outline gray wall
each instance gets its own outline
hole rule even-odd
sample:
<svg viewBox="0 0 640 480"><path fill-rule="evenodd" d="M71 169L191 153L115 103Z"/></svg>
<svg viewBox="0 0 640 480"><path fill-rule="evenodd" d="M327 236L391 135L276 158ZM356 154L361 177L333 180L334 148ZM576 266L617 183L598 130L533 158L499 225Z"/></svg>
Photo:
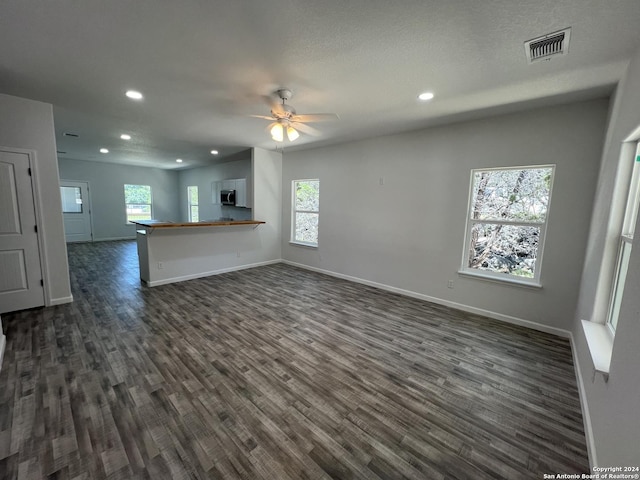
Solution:
<svg viewBox="0 0 640 480"><path fill-rule="evenodd" d="M281 153L255 148L252 151L252 159L251 166L253 182L254 205L253 209L254 219L267 222L256 229L260 231L262 249L264 250L263 257L269 259L282 259L281 241L282 223L281 211L282 207L282 193L283 189L282 180L282 165L283 161Z"/></svg>
<svg viewBox="0 0 640 480"><path fill-rule="evenodd" d="M36 172L34 188L37 196L36 201L40 206L41 222L40 234L44 240L44 249L41 253L45 271L45 304L52 305L72 301L70 288L66 249L62 219L61 207L52 106L45 103L0 94L0 145L36 151Z"/></svg>
<svg viewBox="0 0 640 480"><path fill-rule="evenodd" d="M558 106L344 144L285 154L283 168L283 258L288 261L387 286L443 303L491 314L496 317L525 324L532 322L540 329L568 335L574 317L609 103L607 98ZM462 256L470 174L472 168L546 164L557 164L542 270L542 289L515 286L457 275ZM320 206L319 249L289 245L291 217L291 180L305 178L320 178ZM447 289L447 280L455 280L455 289Z"/></svg>
<svg viewBox="0 0 640 480"><path fill-rule="evenodd" d="M179 221L181 217L178 207L178 172L160 169L112 164L101 162L59 159L59 173L61 180L89 181L94 240L105 240L127 238L135 238L135 226L126 223L126 215L124 201L124 184L135 184L150 185L152 189L153 213L154 218L170 221Z"/></svg>
<svg viewBox="0 0 640 480"><path fill-rule="evenodd" d="M250 149L224 159L223 163L180 171L179 176L179 213L182 221L188 221L187 186L198 186L199 200L199 220L206 220L217 219L221 217L229 217L240 220L247 219L252 219L252 209L224 206L213 203L212 192L212 182L226 179L247 178L247 190L252 192L252 176L251 167L252 152Z"/></svg>
<svg viewBox="0 0 640 480"><path fill-rule="evenodd" d="M603 322L601 309L597 308L603 297L606 301L608 289L603 292L603 286L611 277L612 264L604 246L612 234L606 226L615 222L610 216L612 198L622 143L640 124L640 49L630 64L626 74L618 87L607 134L607 143L604 151L584 270L581 283L581 290L573 327L574 345L578 368L582 375L581 387L590 444L592 462L600 466L637 466L640 455L640 297L640 246L637 234L633 246L616 335L614 340L609 382L605 383L603 377L599 375L592 377L593 367L581 324L582 319ZM640 226L636 226L636 232L640 232Z"/></svg>

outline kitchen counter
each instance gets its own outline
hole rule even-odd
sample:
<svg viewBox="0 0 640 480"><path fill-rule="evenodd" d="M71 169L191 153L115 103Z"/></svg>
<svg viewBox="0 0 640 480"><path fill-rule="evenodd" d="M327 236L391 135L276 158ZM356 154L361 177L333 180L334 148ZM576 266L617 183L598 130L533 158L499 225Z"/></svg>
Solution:
<svg viewBox="0 0 640 480"><path fill-rule="evenodd" d="M172 222L157 220L148 220L144 221L131 222L146 228L180 228L203 227L233 226L240 225L257 225L264 224L264 221L252 220L211 220L196 222Z"/></svg>
<svg viewBox="0 0 640 480"><path fill-rule="evenodd" d="M255 220L238 220L221 219L209 221L180 223L154 220L136 221L137 244L141 280L149 287L183 281L255 266L262 264L262 229L256 227L267 222Z"/></svg>

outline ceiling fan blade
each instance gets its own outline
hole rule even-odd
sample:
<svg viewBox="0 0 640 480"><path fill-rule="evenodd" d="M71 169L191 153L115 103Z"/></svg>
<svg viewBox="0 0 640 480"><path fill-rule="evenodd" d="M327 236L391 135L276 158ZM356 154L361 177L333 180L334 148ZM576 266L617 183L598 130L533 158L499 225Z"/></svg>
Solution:
<svg viewBox="0 0 640 480"><path fill-rule="evenodd" d="M321 122L328 121L339 120L339 115L332 113L318 113L316 114L306 114L294 115L291 117L291 121L300 122Z"/></svg>
<svg viewBox="0 0 640 480"><path fill-rule="evenodd" d="M314 128L299 122L292 122L290 125L297 130L311 136L316 136L316 137L321 135L320 131Z"/></svg>
<svg viewBox="0 0 640 480"><path fill-rule="evenodd" d="M274 118L269 116L259 115L250 115L250 117L263 119L273 121L276 119Z"/></svg>
<svg viewBox="0 0 640 480"><path fill-rule="evenodd" d="M279 114L285 114L286 111L281 103L275 103L271 105L271 109L272 113L276 115Z"/></svg>

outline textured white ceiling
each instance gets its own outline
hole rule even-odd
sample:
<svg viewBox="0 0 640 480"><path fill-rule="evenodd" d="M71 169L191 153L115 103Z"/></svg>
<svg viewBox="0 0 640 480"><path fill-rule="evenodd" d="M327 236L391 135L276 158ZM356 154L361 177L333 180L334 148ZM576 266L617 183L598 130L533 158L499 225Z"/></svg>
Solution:
<svg viewBox="0 0 640 480"><path fill-rule="evenodd" d="M640 4L638 0L436 0L306 0L134 0L3 0L0 9L0 92L53 103L55 120L60 157L176 168L175 157L185 159L180 169L213 161L209 151L216 147L223 157L251 145L274 150L275 144L265 130L269 122L248 115L269 115L269 108L260 98L280 87L290 87L295 93L289 103L300 113L336 112L341 121L314 125L322 134L319 138L304 136L284 148L302 148L412 129L532 106L610 94L640 42ZM530 65L526 61L523 43L529 39L571 26L570 54ZM132 87L146 94L143 102L131 102L122 94ZM417 102L416 95L424 90L434 91L436 98L428 103ZM129 143L118 139L123 131L135 137ZM61 135L66 130L81 135L76 140ZM110 148L110 155L98 154L99 147Z"/></svg>

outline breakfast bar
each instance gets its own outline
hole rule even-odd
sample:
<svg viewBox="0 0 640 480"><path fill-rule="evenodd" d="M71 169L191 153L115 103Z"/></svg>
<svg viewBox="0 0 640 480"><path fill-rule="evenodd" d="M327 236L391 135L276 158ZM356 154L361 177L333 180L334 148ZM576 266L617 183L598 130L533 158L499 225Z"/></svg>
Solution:
<svg viewBox="0 0 640 480"><path fill-rule="evenodd" d="M155 220L135 221L137 228L136 233L140 272L140 277L143 283L151 287L164 284L178 282L250 267L258 265L252 259L258 259L261 246L261 237L255 229L266 222L255 220L237 220L222 219L198 222L171 222Z"/></svg>

